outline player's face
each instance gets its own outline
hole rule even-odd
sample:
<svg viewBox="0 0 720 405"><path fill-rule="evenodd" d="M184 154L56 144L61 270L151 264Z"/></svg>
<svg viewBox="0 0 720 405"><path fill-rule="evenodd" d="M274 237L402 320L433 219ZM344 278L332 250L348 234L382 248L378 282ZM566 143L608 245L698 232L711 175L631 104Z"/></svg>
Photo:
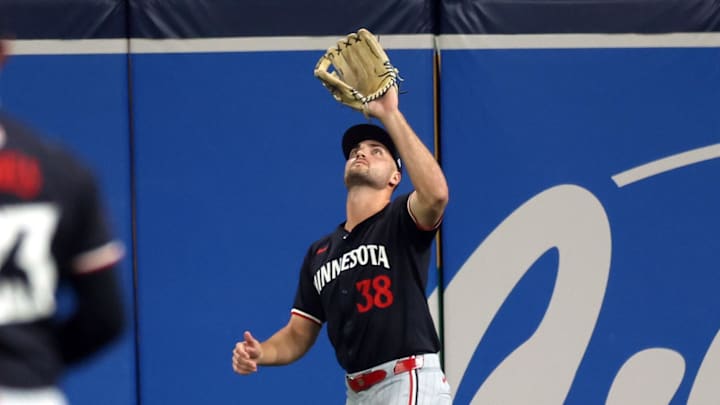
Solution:
<svg viewBox="0 0 720 405"><path fill-rule="evenodd" d="M383 145L376 141L368 140L361 142L354 148L350 152L345 168L345 184L349 188L355 185L364 185L381 189L389 186L394 187L399 183L400 176L393 158L388 149Z"/></svg>

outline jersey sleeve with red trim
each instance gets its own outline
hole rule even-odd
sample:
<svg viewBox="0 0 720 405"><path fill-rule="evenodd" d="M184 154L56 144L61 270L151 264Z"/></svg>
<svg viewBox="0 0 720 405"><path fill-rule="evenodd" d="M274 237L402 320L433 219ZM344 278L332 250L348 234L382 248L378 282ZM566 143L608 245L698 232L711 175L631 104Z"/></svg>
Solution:
<svg viewBox="0 0 720 405"><path fill-rule="evenodd" d="M74 209L69 220L75 222L71 229L73 235L68 246L67 257L70 261L69 266L73 273L85 273L107 268L117 263L123 256L122 244L112 238L107 221L105 209L100 199L98 187L95 179L89 171L83 169L78 185L79 189L73 205Z"/></svg>
<svg viewBox="0 0 720 405"><path fill-rule="evenodd" d="M441 221L439 221L434 228L429 229L417 223L411 211L409 202L410 194L404 194L396 199L391 207L392 210L400 211L397 216L400 222L400 229L405 232L413 243L419 250L423 250L429 248L434 239Z"/></svg>
<svg viewBox="0 0 720 405"><path fill-rule="evenodd" d="M310 267L310 258L314 251L312 246L306 254L300 273L297 289L293 306L291 313L296 316L300 316L321 325L327 320L323 309L320 295L313 283L312 269Z"/></svg>

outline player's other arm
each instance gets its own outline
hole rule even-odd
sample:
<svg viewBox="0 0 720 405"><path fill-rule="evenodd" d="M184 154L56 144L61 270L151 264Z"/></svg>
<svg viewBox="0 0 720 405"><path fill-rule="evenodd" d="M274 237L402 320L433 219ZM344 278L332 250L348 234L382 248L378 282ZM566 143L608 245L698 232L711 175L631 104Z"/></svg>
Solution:
<svg viewBox="0 0 720 405"><path fill-rule="evenodd" d="M261 343L252 336L250 332L244 332L244 341L237 343L233 351L233 368L237 373L245 375L256 372L259 365L287 365L299 359L312 347L318 336L321 326L315 322L299 316L291 316L288 324L267 340Z"/></svg>
<svg viewBox="0 0 720 405"><path fill-rule="evenodd" d="M409 175L414 188L409 201L411 211L418 225L427 228L434 228L442 218L444 211L449 199L448 186L444 175L435 158L419 138L408 123L398 107L398 97L396 88L391 88L383 97L369 104L370 113L381 121L392 138L401 156L405 169Z"/></svg>

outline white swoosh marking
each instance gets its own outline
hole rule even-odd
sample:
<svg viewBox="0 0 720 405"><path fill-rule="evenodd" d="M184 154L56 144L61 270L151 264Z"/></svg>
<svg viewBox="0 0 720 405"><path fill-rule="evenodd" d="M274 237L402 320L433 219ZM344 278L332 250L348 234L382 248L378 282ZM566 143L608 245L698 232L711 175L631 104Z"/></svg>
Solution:
<svg viewBox="0 0 720 405"><path fill-rule="evenodd" d="M668 405L674 396L683 378L685 370L685 361L679 353L673 350L662 348L650 348L635 354L625 362L617 374L611 386L606 405L622 405L633 404L656 405Z"/></svg>
<svg viewBox="0 0 720 405"><path fill-rule="evenodd" d="M720 158L720 143L696 149L673 155L644 164L625 171L612 176L611 177L618 187L622 187L629 184L672 170L711 159Z"/></svg>

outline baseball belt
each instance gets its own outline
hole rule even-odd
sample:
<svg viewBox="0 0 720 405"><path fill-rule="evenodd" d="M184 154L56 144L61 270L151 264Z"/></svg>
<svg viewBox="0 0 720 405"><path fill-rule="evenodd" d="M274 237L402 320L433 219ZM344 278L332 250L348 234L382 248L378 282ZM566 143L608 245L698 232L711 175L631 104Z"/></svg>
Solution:
<svg viewBox="0 0 720 405"><path fill-rule="evenodd" d="M354 392L359 392L367 390L387 378L390 370L386 371L385 369L376 369L361 374L346 377L348 385ZM411 356L407 358L396 361L391 371L392 375L396 375L418 369L422 368L424 363L424 358L422 354L417 356Z"/></svg>

